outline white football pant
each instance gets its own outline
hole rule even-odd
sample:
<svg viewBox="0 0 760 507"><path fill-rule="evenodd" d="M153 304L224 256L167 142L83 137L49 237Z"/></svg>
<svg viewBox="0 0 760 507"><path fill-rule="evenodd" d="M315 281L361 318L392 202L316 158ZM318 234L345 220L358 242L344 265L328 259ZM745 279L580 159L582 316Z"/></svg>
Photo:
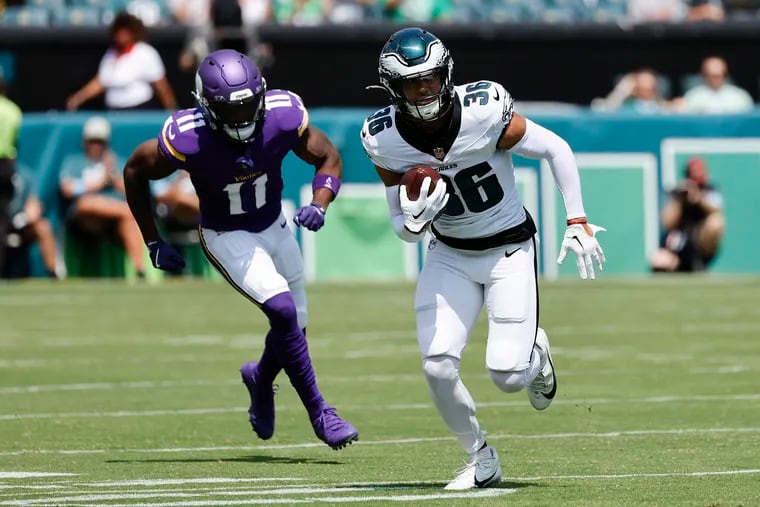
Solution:
<svg viewBox="0 0 760 507"><path fill-rule="evenodd" d="M415 302L418 341L423 360L423 368L433 401L442 417L468 453L473 454L484 444L484 436L475 417L475 403L459 377L459 362L484 304L488 320L488 327L485 363L495 384L505 392L515 392L525 388L540 370L540 353L534 350L538 319L538 304L535 241L531 240L481 252L470 252L451 248L435 240L431 242L423 268L418 280Z"/></svg>
<svg viewBox="0 0 760 507"><path fill-rule="evenodd" d="M303 261L299 246L293 233L288 226L286 219L282 213L277 221L259 233L244 231L216 231L202 227L200 237L202 246L206 255L214 266L231 285L249 300L260 305L272 297L287 291L291 292L296 303L298 323L301 328L307 327L307 306L303 272Z"/></svg>

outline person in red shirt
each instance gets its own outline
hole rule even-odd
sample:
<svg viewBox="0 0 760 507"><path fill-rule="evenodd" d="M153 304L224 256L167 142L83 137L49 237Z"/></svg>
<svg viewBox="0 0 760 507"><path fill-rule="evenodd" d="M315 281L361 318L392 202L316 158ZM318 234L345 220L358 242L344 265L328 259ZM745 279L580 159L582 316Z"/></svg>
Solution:
<svg viewBox="0 0 760 507"><path fill-rule="evenodd" d="M121 12L115 16L110 28L113 44L102 57L97 74L81 88L69 97L66 103L66 110L75 111L88 101L105 93L105 108L114 110L137 109L157 109L162 108L173 111L176 107L176 99L167 79L164 65L156 49L145 42L147 30L140 19L126 12Z"/></svg>

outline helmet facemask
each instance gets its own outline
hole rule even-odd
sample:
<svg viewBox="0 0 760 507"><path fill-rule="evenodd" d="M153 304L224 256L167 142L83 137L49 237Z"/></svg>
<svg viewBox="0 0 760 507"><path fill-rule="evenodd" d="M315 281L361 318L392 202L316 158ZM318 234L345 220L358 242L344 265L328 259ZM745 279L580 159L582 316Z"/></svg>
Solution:
<svg viewBox="0 0 760 507"><path fill-rule="evenodd" d="M247 96L238 100L212 101L206 100L205 110L208 116L212 119L212 123L217 125L224 133L234 141L245 142L253 139L256 134L265 110L264 105L264 90L257 95L250 93L243 93ZM249 92L248 89L242 92Z"/></svg>
<svg viewBox="0 0 760 507"><path fill-rule="evenodd" d="M451 107L453 94L445 72L440 67L420 74L397 79L390 81L391 94L394 105L404 114L416 120L425 121L432 121L446 114Z"/></svg>

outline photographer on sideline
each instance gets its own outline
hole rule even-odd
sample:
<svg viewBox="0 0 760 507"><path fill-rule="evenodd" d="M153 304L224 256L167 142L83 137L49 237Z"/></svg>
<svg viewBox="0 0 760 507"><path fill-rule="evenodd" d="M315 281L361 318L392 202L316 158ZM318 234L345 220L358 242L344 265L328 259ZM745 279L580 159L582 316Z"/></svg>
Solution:
<svg viewBox="0 0 760 507"><path fill-rule="evenodd" d="M686 164L684 178L681 184L669 194L669 199L662 210L661 219L664 230L664 235L661 247L652 259L652 270L656 272L682 272L703 271L707 268L717 253L725 228L722 194L710 183L707 165L702 158L692 158Z"/></svg>

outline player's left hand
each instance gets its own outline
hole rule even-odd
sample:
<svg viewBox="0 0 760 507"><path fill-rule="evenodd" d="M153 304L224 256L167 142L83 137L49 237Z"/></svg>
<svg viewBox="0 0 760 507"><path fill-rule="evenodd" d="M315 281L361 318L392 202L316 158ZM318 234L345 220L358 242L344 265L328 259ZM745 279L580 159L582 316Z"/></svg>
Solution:
<svg viewBox="0 0 760 507"><path fill-rule="evenodd" d="M294 222L297 226L302 226L312 231L317 231L324 225L325 219L325 211L323 207L317 203L313 202L311 204L300 208L295 215Z"/></svg>
<svg viewBox="0 0 760 507"><path fill-rule="evenodd" d="M181 272L185 267L185 262L181 253L170 244L160 239L159 240L148 242L147 247L149 248L151 261L154 267L165 271L176 272Z"/></svg>
<svg viewBox="0 0 760 507"><path fill-rule="evenodd" d="M562 264L569 250L575 254L579 273L582 279L595 279L594 264L601 272L603 268L603 264L606 260L602 249L595 237L596 232L603 231L607 229L596 225L583 223L584 224L575 224L568 226L565 232L557 262Z"/></svg>

